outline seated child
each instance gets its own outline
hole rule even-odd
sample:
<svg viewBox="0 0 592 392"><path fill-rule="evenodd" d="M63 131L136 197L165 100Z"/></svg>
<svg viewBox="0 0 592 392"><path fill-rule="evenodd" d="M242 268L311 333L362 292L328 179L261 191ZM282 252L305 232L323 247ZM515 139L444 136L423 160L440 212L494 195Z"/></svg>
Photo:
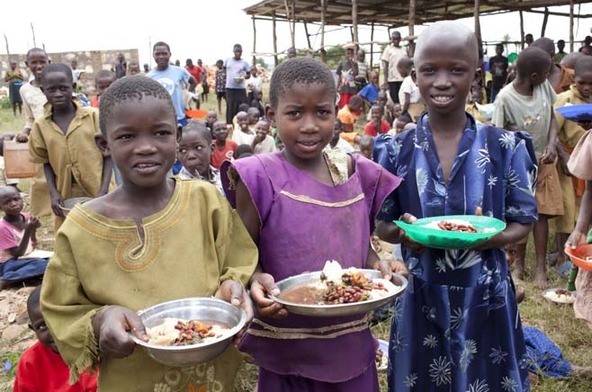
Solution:
<svg viewBox="0 0 592 392"><path fill-rule="evenodd" d="M372 107L376 101L380 89L378 85L379 79L378 73L371 71L369 74L369 83L357 93L363 99L365 104L369 107Z"/></svg>
<svg viewBox="0 0 592 392"><path fill-rule="evenodd" d="M358 118L361 112L361 109L363 105L363 101L361 97L357 95L353 95L348 104L344 105L337 113L337 117L341 122L343 131L340 136L353 146L359 139L359 133L354 131L354 125Z"/></svg>
<svg viewBox="0 0 592 392"><path fill-rule="evenodd" d="M260 117L260 113L258 108L253 107L249 107L247 110L248 118L249 122L249 126L252 131L254 131L255 125L259 121Z"/></svg>
<svg viewBox="0 0 592 392"><path fill-rule="evenodd" d="M36 231L41 225L38 219L23 212L23 200L18 190L12 186L0 186L0 208L5 215L0 221L0 285L6 287L11 284L42 276L45 271L48 261L47 259L33 258L19 259L19 257L26 256L32 252L36 244Z"/></svg>
<svg viewBox="0 0 592 392"><path fill-rule="evenodd" d="M234 129L232 136L232 140L238 145L247 144L251 145L253 141L255 134L251 129L249 125L249 115L245 111L241 111L236 114L237 125Z"/></svg>
<svg viewBox="0 0 592 392"><path fill-rule="evenodd" d="M218 190L224 194L220 180L219 170L210 165L213 147L211 135L205 124L196 119L191 119L182 130L181 137L179 143L177 156L183 166L178 175L182 180L197 179L206 181L216 186Z"/></svg>
<svg viewBox="0 0 592 392"><path fill-rule="evenodd" d="M231 160L235 157L237 148L238 146L236 142L227 139L228 133L227 124L223 121L216 121L213 125L213 135L215 140L212 143L213 147L213 151L211 159L211 164L214 168L219 169L222 162L226 160Z"/></svg>
<svg viewBox="0 0 592 392"><path fill-rule="evenodd" d="M251 101L250 106L258 109L259 111L259 118L264 118L265 114L265 109L262 101L263 97L263 93L261 89L255 89L253 92L253 100Z"/></svg>
<svg viewBox="0 0 592 392"><path fill-rule="evenodd" d="M250 108L249 104L245 103L241 103L238 108L238 112L237 113L233 119L232 125L232 129L235 130L239 128L238 123L238 113L243 112L247 113L249 108Z"/></svg>
<svg viewBox="0 0 592 392"><path fill-rule="evenodd" d="M359 153L362 155L366 158L372 160L372 156L374 143L374 139L372 136L366 135L362 135L360 139L359 145L360 147Z"/></svg>
<svg viewBox="0 0 592 392"><path fill-rule="evenodd" d="M240 159L248 157L254 155L252 146L247 144L242 144L237 147L236 155L236 159Z"/></svg>
<svg viewBox="0 0 592 392"><path fill-rule="evenodd" d="M50 391L73 392L95 392L97 388L97 374L82 373L75 384L69 384L70 374L69 368L60 355L50 332L47 327L40 308L40 298L41 286L36 286L30 294L27 301L27 309L29 320L29 328L35 333L38 340L22 354L19 360L13 387L13 392L37 392Z"/></svg>
<svg viewBox="0 0 592 392"><path fill-rule="evenodd" d="M207 114L205 118L205 124L208 129L211 133L213 138L213 135L214 123L218 120L216 111L210 110Z"/></svg>
<svg viewBox="0 0 592 392"><path fill-rule="evenodd" d="M49 105L51 105L51 115L37 119L30 134L29 149L33 162L44 164L44 172L50 196L51 206L54 216L54 227L56 231L64 221L65 215L62 206L63 200L76 197L96 197L107 193L112 175L112 164L110 158L104 158L95 143L95 135L100 132L97 109L80 107L76 100L63 98L72 96L72 71L66 64L52 63L44 68L41 77L41 84Z"/></svg>
<svg viewBox="0 0 592 392"><path fill-rule="evenodd" d="M350 144L340 137L342 130L342 124L339 119L335 119L334 126L333 134L331 139L325 148L326 149L338 149L346 153L350 153L354 152L354 148Z"/></svg>
<svg viewBox="0 0 592 392"><path fill-rule="evenodd" d="M147 342L145 327L135 312L149 306L178 298L215 296L245 309L248 315L253 314L244 287L254 271L257 261L257 250L244 226L225 198L212 186L202 181L184 181L168 176L174 161L177 141L177 122L171 96L159 82L143 77L126 77L116 81L103 95L100 108L101 131L97 143L103 151L110 154L122 174L124 184L106 195L75 207L71 211L56 238L54 255L49 263L42 286L41 307L44 318L62 357L70 369L70 379L75 382L82 371L99 367L99 384L102 390L113 392L128 392L178 390L191 391L230 391L241 359L232 345L216 359L196 366L172 369L151 359L129 336L129 332Z"/></svg>
<svg viewBox="0 0 592 392"><path fill-rule="evenodd" d="M90 106L97 108L99 107L100 97L104 92L117 78L115 73L111 71L107 70L100 70L95 76L95 86L97 94L91 98L90 102Z"/></svg>
<svg viewBox="0 0 592 392"><path fill-rule="evenodd" d="M255 126L255 136L252 143L253 151L255 155L274 152L277 150L275 144L274 138L269 135L270 127L270 123L264 120L259 120Z"/></svg>
<svg viewBox="0 0 592 392"><path fill-rule="evenodd" d="M378 136L376 135L387 133L391 128L390 124L385 120L383 118L383 107L378 105L374 105L371 109L372 116L372 120L367 123L364 128L364 134L373 137Z"/></svg>

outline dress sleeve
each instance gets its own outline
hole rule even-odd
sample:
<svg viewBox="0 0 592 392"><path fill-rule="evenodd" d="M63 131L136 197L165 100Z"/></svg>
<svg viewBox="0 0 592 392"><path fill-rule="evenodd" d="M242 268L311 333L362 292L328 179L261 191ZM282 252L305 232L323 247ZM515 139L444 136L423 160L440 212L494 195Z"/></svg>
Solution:
<svg viewBox="0 0 592 392"><path fill-rule="evenodd" d="M70 383L77 381L81 373L90 368L95 369L98 365L99 348L91 323L94 316L102 307L92 302L86 295L79 278L73 246L76 242L70 239L63 229L56 235L54 254L49 263L44 276L41 294L41 309L48 327L58 347L60 354L70 369Z"/></svg>
<svg viewBox="0 0 592 392"><path fill-rule="evenodd" d="M44 138L41 132L41 129L38 122L34 122L29 139L29 151L33 161L36 163L44 164L49 162L49 156L47 146Z"/></svg>
<svg viewBox="0 0 592 392"><path fill-rule="evenodd" d="M505 208L505 219L510 222L517 222L523 224L531 223L538 219L536 201L534 195L536 183L537 169L533 146L529 135L523 132L514 132L516 139L516 145L511 160L510 169L508 175Z"/></svg>
<svg viewBox="0 0 592 392"><path fill-rule="evenodd" d="M254 272L258 262L258 251L257 247L251 238L240 217L219 192L216 192L220 208L214 211L214 228L216 237L215 242L219 263L219 268L221 272L220 278L220 282L231 279L241 282L245 287Z"/></svg>

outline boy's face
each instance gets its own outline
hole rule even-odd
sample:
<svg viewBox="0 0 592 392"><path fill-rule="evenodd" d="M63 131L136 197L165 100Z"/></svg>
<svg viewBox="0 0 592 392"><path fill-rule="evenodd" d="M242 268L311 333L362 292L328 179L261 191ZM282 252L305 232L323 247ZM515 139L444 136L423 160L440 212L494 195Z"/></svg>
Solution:
<svg viewBox="0 0 592 392"><path fill-rule="evenodd" d="M47 74L43 77L41 82L42 90L46 97L47 101L51 104L54 109L61 110L67 109L72 103L72 96L73 92L72 79L62 72L56 71Z"/></svg>
<svg viewBox="0 0 592 392"><path fill-rule="evenodd" d="M213 128L213 135L216 140L216 141L221 142L225 141L227 139L228 135L228 131L226 123L222 122L215 122Z"/></svg>
<svg viewBox="0 0 592 392"><path fill-rule="evenodd" d="M203 176L206 176L210 163L212 148L211 144L196 131L189 131L182 134L178 150L178 158L187 170L194 175L198 173Z"/></svg>
<svg viewBox="0 0 592 392"><path fill-rule="evenodd" d="M354 55L354 53L353 49L347 49L346 52L346 57L348 60L352 60Z"/></svg>
<svg viewBox="0 0 592 392"><path fill-rule="evenodd" d="M133 64L132 66L131 64L128 70L128 71L131 76L139 74L141 71L139 65Z"/></svg>
<svg viewBox="0 0 592 392"><path fill-rule="evenodd" d="M245 113L242 114L237 116L237 122L239 126L239 127L243 132L247 132L248 134L249 128L249 116Z"/></svg>
<svg viewBox="0 0 592 392"><path fill-rule="evenodd" d="M276 108L267 107L267 118L275 123L279 134L284 144L284 154L293 163L317 159L325 146L329 143L333 134L335 115L335 109L334 96L326 85L319 83L308 83L296 82L281 95L279 96Z"/></svg>
<svg viewBox="0 0 592 392"><path fill-rule="evenodd" d="M497 55L501 55L503 52L503 46L499 45L497 45L496 48L496 53Z"/></svg>
<svg viewBox="0 0 592 392"><path fill-rule="evenodd" d="M159 45L154 48L153 57L157 65L157 70L163 70L167 68L169 64L171 54L169 50L165 45Z"/></svg>
<svg viewBox="0 0 592 392"><path fill-rule="evenodd" d="M396 118L400 117L402 113L402 108L400 104L395 104L392 109L393 116Z"/></svg>
<svg viewBox="0 0 592 392"><path fill-rule="evenodd" d="M331 142L336 143L338 140L342 131L342 126L340 122L335 122L334 127L333 133L332 137Z"/></svg>
<svg viewBox="0 0 592 392"><path fill-rule="evenodd" d="M101 77L96 79L96 86L98 95L99 95L103 94L106 89L115 81L113 78L109 77Z"/></svg>
<svg viewBox="0 0 592 392"><path fill-rule="evenodd" d="M369 78L371 83L378 85L379 81L379 77L377 73L371 73Z"/></svg>
<svg viewBox="0 0 592 392"><path fill-rule="evenodd" d="M270 127L268 122L264 121L259 121L255 126L255 132L256 136L259 140L263 140L269 133Z"/></svg>
<svg viewBox="0 0 592 392"><path fill-rule="evenodd" d="M577 91L585 98L589 98L592 94L592 70L576 74L574 78L575 83Z"/></svg>
<svg viewBox="0 0 592 392"><path fill-rule="evenodd" d="M240 46L235 46L233 49L234 59L239 61L242 55L242 47Z"/></svg>
<svg viewBox="0 0 592 392"><path fill-rule="evenodd" d="M259 101L263 100L262 99L262 91L256 91L254 94L254 98Z"/></svg>
<svg viewBox="0 0 592 392"><path fill-rule="evenodd" d="M29 328L36 334L37 338L42 345L49 348L55 352L58 353L57 347L46 325L39 306L29 310L29 318L30 316Z"/></svg>
<svg viewBox="0 0 592 392"><path fill-rule="evenodd" d="M148 96L142 96L141 100L126 100L116 105L106 123L106 137L99 137L98 143L103 152L108 153L111 157L121 173L123 182L139 188L149 188L159 186L167 179L169 171L176 159L177 127L176 116L173 108L167 105L163 100Z"/></svg>
<svg viewBox="0 0 592 392"><path fill-rule="evenodd" d="M43 52L39 51L35 51L30 53L26 61L26 64L29 69L34 75L37 80L40 80L42 71L48 63L47 55Z"/></svg>
<svg viewBox="0 0 592 392"><path fill-rule="evenodd" d="M13 187L6 187L3 191L0 197L0 208L6 215L17 216L20 214L23 209L23 200L19 192Z"/></svg>
<svg viewBox="0 0 592 392"><path fill-rule="evenodd" d="M416 57L417 83L421 96L424 100L429 112L447 114L457 111L464 111L466 99L476 74L477 53L472 53L471 46L455 40L440 36L430 40L425 45L421 53Z"/></svg>
<svg viewBox="0 0 592 392"><path fill-rule="evenodd" d="M218 62L217 61L216 66L218 69L222 69L223 67L223 62Z"/></svg>
<svg viewBox="0 0 592 392"><path fill-rule="evenodd" d="M371 118L373 122L376 122L381 120L382 118L382 111L376 108L373 108L371 111Z"/></svg>
<svg viewBox="0 0 592 392"><path fill-rule="evenodd" d="M206 116L206 122L209 124L215 124L213 123L217 121L217 116L216 112L211 111L210 110Z"/></svg>
<svg viewBox="0 0 592 392"><path fill-rule="evenodd" d="M508 266L511 266L514 262L516 257L517 249L517 245L515 244L509 244L505 245L506 258Z"/></svg>
<svg viewBox="0 0 592 392"><path fill-rule="evenodd" d="M248 117L249 125L253 125L257 123L259 120L259 110L254 108L250 108L248 112Z"/></svg>

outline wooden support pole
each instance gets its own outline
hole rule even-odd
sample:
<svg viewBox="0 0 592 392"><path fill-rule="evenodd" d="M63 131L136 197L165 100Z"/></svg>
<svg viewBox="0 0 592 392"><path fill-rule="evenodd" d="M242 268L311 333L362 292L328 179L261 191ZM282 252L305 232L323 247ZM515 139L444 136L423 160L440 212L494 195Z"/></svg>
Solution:
<svg viewBox="0 0 592 392"><path fill-rule="evenodd" d="M279 63L278 56L277 51L278 53L277 42L276 19L276 16L274 11L272 17L273 40L274 63L274 66L277 67Z"/></svg>
<svg viewBox="0 0 592 392"><path fill-rule="evenodd" d="M569 30L570 48L570 52L574 52L574 0L570 0L569 22Z"/></svg>
<svg viewBox="0 0 592 392"><path fill-rule="evenodd" d="M413 36L415 35L414 30L415 22L416 4L415 0L410 0L409 3L409 20L408 24L409 30L409 36ZM413 40L410 40L409 43L408 53L409 57L413 57L414 54L415 44Z"/></svg>
<svg viewBox="0 0 592 392"><path fill-rule="evenodd" d="M6 47L6 51L7 55L10 55L9 46L8 40L6 34L3 34L4 36Z"/></svg>
<svg viewBox="0 0 592 392"><path fill-rule="evenodd" d="M482 40L480 24L480 0L474 0L474 27L475 35L477 39L479 48L482 48Z"/></svg>
<svg viewBox="0 0 592 392"><path fill-rule="evenodd" d="M352 13L351 17L352 19L353 37L353 41L356 45L359 43L358 30L358 5L357 0L351 0L352 6Z"/></svg>
<svg viewBox="0 0 592 392"><path fill-rule="evenodd" d="M291 33L292 35L291 37L292 47L296 48L295 41L295 29L296 23L295 4L295 0L292 0L291 5L292 25Z"/></svg>
<svg viewBox="0 0 592 392"><path fill-rule="evenodd" d="M304 23L303 23L306 36L307 41L308 49L312 50L312 47L310 39L310 35L308 29L307 23L305 20Z"/></svg>
<svg viewBox="0 0 592 392"><path fill-rule="evenodd" d="M256 21L254 15L252 16L253 32L253 48L252 63L253 67L255 66L256 62L256 39L257 35L256 30Z"/></svg>
<svg viewBox="0 0 592 392"><path fill-rule="evenodd" d="M321 38L320 47L321 59L325 64L326 62L326 51L324 47L325 28L326 10L326 4L327 0L320 0L321 2Z"/></svg>
<svg viewBox="0 0 592 392"><path fill-rule="evenodd" d="M524 48L525 42L524 44L525 38L524 26L523 11L521 10L519 11L520 25L521 44L521 48L524 49Z"/></svg>
<svg viewBox="0 0 592 392"><path fill-rule="evenodd" d="M549 16L549 13L548 8L545 8L545 9L542 26L541 31L541 37L544 37L545 35L547 25Z"/></svg>
<svg viewBox="0 0 592 392"><path fill-rule="evenodd" d="M290 30L291 38L291 46L295 48L295 35L294 30L295 24L292 23L292 19L294 19L295 15L293 14L294 8L293 9L294 4L293 0L289 5L288 0L284 0L284 4L286 12L286 18L287 18ZM289 6L291 5L292 7Z"/></svg>
<svg viewBox="0 0 592 392"><path fill-rule="evenodd" d="M371 29L370 42L371 40L370 47L370 68L372 71L373 65L373 55L374 37L374 30L375 26L373 21L371 24Z"/></svg>
<svg viewBox="0 0 592 392"><path fill-rule="evenodd" d="M30 26L32 31L33 45L35 47L37 47L36 42L35 32L34 27L32 22L31 21Z"/></svg>

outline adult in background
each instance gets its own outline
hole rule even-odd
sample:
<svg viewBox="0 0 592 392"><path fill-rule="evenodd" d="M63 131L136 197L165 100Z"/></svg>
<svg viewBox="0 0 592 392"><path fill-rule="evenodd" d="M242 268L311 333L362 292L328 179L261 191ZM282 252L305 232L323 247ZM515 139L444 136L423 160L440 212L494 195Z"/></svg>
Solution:
<svg viewBox="0 0 592 392"><path fill-rule="evenodd" d="M117 57L117 62L114 67L113 72L115 72L116 76L118 79L123 77L126 76L127 72L127 63L125 57L123 53L119 53Z"/></svg>
<svg viewBox="0 0 592 392"><path fill-rule="evenodd" d="M10 69L5 72L4 81L9 84L9 97L10 101L13 110L13 114L16 118L16 112L18 107L19 115L22 115L22 105L23 101L20 95L20 89L23 84L24 78L23 74L17 66L17 62L13 60L10 63Z"/></svg>
<svg viewBox="0 0 592 392"><path fill-rule="evenodd" d="M239 44L235 44L233 48L234 57L226 59L224 66L226 70L226 101L227 105L226 114L226 118L227 124L232 124L234 116L239 112L239 105L243 103L248 103L247 98L245 82L250 76L251 68L248 62L242 59L242 46Z"/></svg>
<svg viewBox="0 0 592 392"><path fill-rule="evenodd" d="M505 84L508 74L508 58L503 55L504 48L502 44L497 44L495 49L496 55L491 57L489 61L489 70L492 76L492 82L491 93L489 98L489 102L494 102L498 92L502 89Z"/></svg>
<svg viewBox="0 0 592 392"><path fill-rule="evenodd" d="M401 35L399 31L393 31L391 35L391 44L385 48L381 58L383 64L384 76L384 80L389 84L385 84L385 88L388 88L391 99L394 103L399 103L399 92L403 79L398 70L397 69L397 64L403 57L407 57L407 54L404 49L400 47Z"/></svg>
<svg viewBox="0 0 592 392"><path fill-rule="evenodd" d="M178 124L184 127L187 123L185 112L185 107L183 99L183 93L181 85L183 83L188 85L188 90L194 94L197 82L186 69L169 64L171 55L170 47L166 42L159 41L153 45L153 57L156 63L156 68L149 72L146 76L157 81L168 91L171 96L175 110Z"/></svg>

